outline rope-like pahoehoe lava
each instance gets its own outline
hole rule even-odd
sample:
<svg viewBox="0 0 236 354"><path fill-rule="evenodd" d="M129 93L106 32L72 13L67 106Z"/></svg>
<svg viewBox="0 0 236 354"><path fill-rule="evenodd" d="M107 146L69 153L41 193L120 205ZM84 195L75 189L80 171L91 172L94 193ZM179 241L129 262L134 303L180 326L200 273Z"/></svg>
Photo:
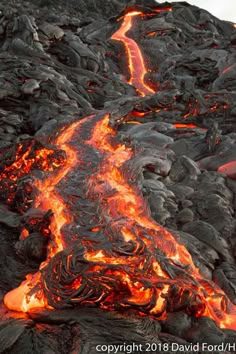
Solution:
<svg viewBox="0 0 236 354"><path fill-rule="evenodd" d="M8 293L3 301L9 309L27 312L37 307L47 307L56 308L79 304L83 305L94 304L108 310L131 308L145 314L163 318L168 311L182 308L197 317L207 316L215 320L220 327L236 329L236 308L227 298L223 291L212 282L203 278L193 263L190 255L184 246L179 244L171 233L153 221L150 216L144 200L136 186L135 172L130 163L135 156L135 151L131 148L119 143L115 131L109 125L109 115L104 113L88 117L71 125L59 134L53 143L66 152L65 162L59 166L59 172L54 172L44 180L36 180L34 184L39 192L34 203L34 207L44 211L51 209L54 214L50 226L52 236L48 244L48 253L47 260L41 264L39 272L30 276L17 288ZM86 169L80 157L80 150L98 156L97 166L89 170L84 180L84 186L87 190L87 197L93 204L96 200L98 217L104 222L79 239L75 234L69 242L62 229L67 225L76 224L76 215L71 214L71 209L63 199L61 181L70 179L75 172ZM151 93L143 80L145 73L140 74L139 68L132 65L131 82L141 94ZM121 32L117 32L112 38L121 40L131 24L133 13L125 16ZM127 40L129 64L134 53L129 46L135 42ZM142 70L146 69L142 60L136 58L136 63L142 63ZM142 79L137 83L139 74ZM139 50L136 55L142 56ZM23 158L21 164L26 163Z"/></svg>

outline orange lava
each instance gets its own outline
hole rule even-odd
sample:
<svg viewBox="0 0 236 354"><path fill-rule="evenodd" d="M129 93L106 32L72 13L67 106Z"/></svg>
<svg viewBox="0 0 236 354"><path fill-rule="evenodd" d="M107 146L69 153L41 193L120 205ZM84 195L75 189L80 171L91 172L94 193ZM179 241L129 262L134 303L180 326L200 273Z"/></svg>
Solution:
<svg viewBox="0 0 236 354"><path fill-rule="evenodd" d="M190 129L195 128L199 128L194 124L187 124L177 123L172 124L178 129L185 128L192 128Z"/></svg>
<svg viewBox="0 0 236 354"><path fill-rule="evenodd" d="M30 293L34 286L38 284L40 280L41 275L40 271L35 274L29 274L26 276L26 280L22 282L20 286L7 293L4 298L4 303L7 308L11 310L16 311L28 312L35 308L50 308L48 305L47 299L41 290L36 291L32 294Z"/></svg>
<svg viewBox="0 0 236 354"><path fill-rule="evenodd" d="M180 296L186 291L190 293L197 292L201 307L196 303L195 316L207 316L213 319L223 328L236 329L236 307L227 298L222 290L212 282L203 278L195 266L189 253L185 247L177 242L172 234L153 220L144 199L139 191L125 175L126 163L131 160L135 152L130 148L115 141L116 132L109 126L109 115L105 114L95 124L91 124L91 137L84 143L96 150L101 158L100 163L88 179L88 198L97 198L99 211L104 220L113 220L118 233L123 239L123 244L133 243L135 249L131 255L119 256L115 257L104 249L86 250L84 258L92 264L89 272L99 276L104 270L104 266L111 266L104 277L114 276L119 280L118 284L129 290L129 296L126 306L134 304L142 307L151 302L152 306L148 314L156 316L165 312L165 298L172 285L176 285L181 289ZM72 124L66 129L60 133L55 142L58 147L66 152L66 160L57 173L54 173L43 181L38 180L34 183L39 192L34 207L44 211L52 210L53 218L50 226L52 235L48 248L47 260L41 264L39 271L35 275L29 274L21 285L7 294L4 299L5 305L12 310L27 312L37 307L48 307L48 301L41 287L42 281L41 271L47 266L50 259L67 247L63 240L63 227L72 222L73 217L69 213L67 205L57 191L57 186L79 162L79 155L69 144L74 134L78 128L83 129L83 125L91 116ZM144 14L140 12L131 12L125 15L121 28L111 37L124 43L127 53L130 72L130 82L142 96L155 92L144 83L146 70L141 52L136 42L125 35L132 26L132 17ZM161 251L170 264L182 271L182 277L175 279L170 277L154 255ZM109 285L105 284L106 289L109 294L100 306L105 309L112 309L114 305L114 298L120 298L122 303L122 292L115 294L113 290ZM70 285L74 289L79 289L83 280L79 277ZM151 256L147 259L138 250L143 247L151 251ZM67 259L69 265L71 257L70 253ZM97 226L91 230L97 232ZM28 237L25 230L23 237ZM144 286L148 283L153 286ZM77 302L76 298L70 300Z"/></svg>
<svg viewBox="0 0 236 354"><path fill-rule="evenodd" d="M78 162L78 157L75 151L66 143L70 141L76 129L80 126L82 121L74 123L59 135L55 142L57 146L66 152L66 163L63 167L57 174L50 177L43 181L37 180L35 184L40 193L35 202L35 207L40 209L44 211L51 210L54 216L53 220L51 224L51 229L54 239L49 248L48 256L48 260L53 256L60 251L64 249L64 245L62 236L61 231L64 225L71 223L71 216L66 213L66 206L63 201L61 197L57 193L55 188L60 181L65 178L69 171L73 170L73 168Z"/></svg>
<svg viewBox="0 0 236 354"><path fill-rule="evenodd" d="M4 173L8 173L11 172L11 180L17 180L24 173L28 174L31 170L34 163L40 163L41 167L44 171L53 171L53 164L48 166L47 162L47 158L53 153L53 150L44 148L40 149L37 154L36 158L32 157L31 158L32 147L33 146L31 146L23 152L24 145L23 144L19 144L17 148L15 162L4 169ZM1 176L0 176L1 179L3 177Z"/></svg>
<svg viewBox="0 0 236 354"><path fill-rule="evenodd" d="M149 36L153 36L157 33L155 32L150 32L146 34Z"/></svg>
<svg viewBox="0 0 236 354"><path fill-rule="evenodd" d="M136 224L143 228L147 229L152 238L143 238L143 242L154 251L156 247L163 250L167 255L168 259L175 264L179 262L188 266L188 271L193 281L197 280L197 285L184 284L185 289L197 287L201 301L205 304L205 308L204 312L199 313L199 316L207 316L212 318L218 323L220 327L236 329L236 307L229 302L229 313L222 312L222 302L224 302L225 296L224 292L214 284L204 279L199 273L192 260L191 256L183 245L178 244L172 235L162 227L155 223L145 209L143 200L134 188L132 188L125 178L121 171L123 164L130 159L133 154L131 150L123 145L117 145L111 144L111 137L116 134L109 126L109 116L105 115L102 121L98 122L93 132L93 137L86 143L92 145L101 152L107 153L100 170L90 178L90 187L92 191L98 193L100 188L101 198L100 202L102 203L103 184L105 180L117 192L111 197L106 199L107 205L106 214L110 216L115 220L125 217L130 221L130 224ZM130 299L137 304L146 300L152 296L150 289L139 288L135 282L130 279L127 274L120 273L119 278L125 279L125 283L129 285L129 289L132 295ZM87 252L86 259L92 261L98 260L103 263L110 264L128 264L134 262L134 258L118 259L113 259L103 251L92 253ZM151 315L160 312L164 299L165 295L171 285L167 284L159 292L156 304L151 311ZM169 278L157 262L153 262L152 266L154 271L153 282L162 279L163 283ZM137 240L137 235L131 232L129 228L122 226L121 231L126 242Z"/></svg>
<svg viewBox="0 0 236 354"><path fill-rule="evenodd" d="M127 124L132 124L137 125L141 125L142 123L135 121L128 121L124 123Z"/></svg>
<svg viewBox="0 0 236 354"><path fill-rule="evenodd" d="M150 113L152 111L142 112L141 112L134 110L130 112L130 115L138 117L142 117Z"/></svg>
<svg viewBox="0 0 236 354"><path fill-rule="evenodd" d="M110 275L115 276L123 286L129 289L128 305L144 306L151 301L150 315L158 316L165 313L165 297L172 284L176 284L184 291L196 291L202 305L195 315L212 317L221 327L236 329L236 308L229 302L226 307L226 297L222 290L210 281L203 278L193 263L191 256L184 246L178 243L172 234L152 220L144 201L139 191L129 183L123 171L126 162L130 160L134 153L131 148L115 142L115 132L109 125L109 115L105 114L96 124L93 128L91 138L84 143L94 147L103 157L102 162L90 177L88 184L88 197L99 195L99 205L104 205L99 211L105 218L116 221L116 228L123 237L123 242L136 244L136 251L140 247L139 240L155 255L156 250L161 250L165 253L169 263L175 265L181 265L181 269L187 269L183 279L171 279L155 258L148 260L134 250L133 255L122 257L111 255L102 249L94 251L86 251L84 257L88 261L95 265L88 271L97 273L99 279L99 272L103 270L103 266L111 265ZM29 274L24 282L17 288L8 293L3 300L8 309L26 312L38 307L49 307L41 286L41 270L46 267L49 260L57 253L64 249L62 230L63 226L71 222L73 217L68 216L67 206L55 190L57 185L79 161L77 154L68 144L77 128L85 122L88 118L73 124L61 133L56 141L59 147L65 150L67 155L67 160L58 173L54 174L43 181L37 181L36 185L40 192L34 205L44 211L51 209L54 215L51 227L53 237L49 245L47 260L41 264L39 271L33 275ZM100 306L105 309L112 309L114 305L114 300L119 294L112 293L112 289L108 287L110 294ZM79 276L70 286L74 289L79 289L82 283ZM104 192L105 183L114 192L108 196ZM126 266L136 272L136 277L124 270ZM148 261L150 270L145 273L145 265ZM153 287L145 287L145 278ZM121 266L121 271L111 266ZM154 285L158 283L163 284L161 288ZM70 262L70 255L67 260Z"/></svg>
<svg viewBox="0 0 236 354"><path fill-rule="evenodd" d="M27 312L34 308L43 307L48 307L47 300L42 291L34 288L40 281L41 275L40 271L44 268L52 257L65 248L61 231L66 224L71 223L72 217L67 211L66 205L56 190L57 184L64 178L65 178L69 171L72 171L74 166L79 162L78 157L75 152L67 143L72 137L77 128L90 117L88 117L80 121L72 124L59 135L55 142L58 147L65 151L67 157L64 166L60 169L58 173L54 174L43 181L39 180L35 180L35 185L40 192L35 201L34 207L44 211L52 210L53 214L53 218L50 227L53 237L50 241L48 247L47 260L40 265L40 270L35 274L28 274L25 281L23 281L19 287L7 293L4 299L4 304L11 310ZM28 236L27 231L23 231L22 239ZM25 160L25 153L21 159ZM30 167L26 164L26 168L30 170ZM48 162L45 158L45 164Z"/></svg>
<svg viewBox="0 0 236 354"><path fill-rule="evenodd" d="M130 160L133 154L132 150L124 145L114 145L109 142L110 138L115 135L115 131L109 126L109 115L107 114L95 127L91 140L87 141L87 144L94 146L102 153L108 153L104 162L103 160L102 170L95 174L90 179L90 188L98 193L98 188L101 188L101 194L104 182L104 181L117 191L112 197L108 198L109 209L107 211L115 221L116 220L123 216L130 220L133 220L141 226L152 230L165 232L165 240L161 240L162 244L175 243L175 248L166 249L168 257L174 261L180 261L179 254L181 254L182 260L181 258L182 263L188 265L191 260L191 257L187 251L182 245L178 245L174 240L173 236L169 232L158 225L148 216L144 215L144 202L135 189L131 187L122 174L120 169L126 161ZM149 247L153 243L146 240L145 241ZM160 247L161 243L156 244L156 246Z"/></svg>
<svg viewBox="0 0 236 354"><path fill-rule="evenodd" d="M134 11L128 13L125 15L121 26L119 30L112 35L111 39L120 41L124 44L126 51L128 59L128 64L130 72L130 78L129 83L136 88L140 95L144 96L146 95L155 93L155 91L145 84L145 75L147 71L145 67L144 60L140 49L136 42L132 39L126 36L126 33L131 29L132 25L132 17L140 15L143 15L142 12Z"/></svg>
<svg viewBox="0 0 236 354"><path fill-rule="evenodd" d="M153 9L153 12L159 13L165 11L171 12L172 10L172 8L170 7L163 8L165 7L162 8L162 7L158 9Z"/></svg>
<svg viewBox="0 0 236 354"><path fill-rule="evenodd" d="M236 161L232 161L223 165L218 168L218 172L224 173L225 174L229 177L233 179L236 179Z"/></svg>

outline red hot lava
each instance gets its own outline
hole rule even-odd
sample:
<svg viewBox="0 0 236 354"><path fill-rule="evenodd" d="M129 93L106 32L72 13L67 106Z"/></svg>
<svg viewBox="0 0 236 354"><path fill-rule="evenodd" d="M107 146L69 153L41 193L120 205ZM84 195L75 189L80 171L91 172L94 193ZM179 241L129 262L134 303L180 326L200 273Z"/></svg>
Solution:
<svg viewBox="0 0 236 354"><path fill-rule="evenodd" d="M232 161L228 163L223 165L218 168L218 172L224 173L225 174L231 178L234 179L236 179L236 161Z"/></svg>
<svg viewBox="0 0 236 354"><path fill-rule="evenodd" d="M85 305L94 304L105 309L133 308L143 314L164 318L167 312L183 307L195 317L207 316L213 319L222 327L236 329L236 308L227 298L223 291L212 282L203 278L194 264L189 253L183 245L179 244L173 235L155 222L151 217L144 199L136 186L136 177L130 163L135 157L135 152L129 147L117 141L116 133L109 125L109 114L88 117L73 124L59 134L54 144L66 152L65 163L43 180L37 179L34 184L38 191L33 207L43 211L52 210L53 216L50 227L52 236L48 245L48 252L46 261L42 263L38 272L33 275L29 274L24 282L5 296L4 303L9 309L26 312L38 307L49 307L54 308L77 304ZM64 242L62 229L66 224L71 225L75 217L70 211L67 203L60 194L60 184L63 179L70 183L69 178L76 167L81 165L79 153L83 149L94 152L99 158L96 168L88 172L84 182L87 187L87 199L97 203L97 211L104 223L90 230L93 236L88 237L82 235L82 241L74 234L69 243ZM111 38L121 40L125 43L128 54L131 73L131 82L142 95L153 93L144 83L145 67L139 50L136 43L125 36L132 23L132 17L141 13L133 12L126 15L121 29ZM70 141L78 139L76 150ZM21 159L18 168L25 164L25 160ZM83 138L89 131L89 138ZM25 230L24 237L28 237ZM97 232L102 233L99 238ZM30 165L27 172L31 169Z"/></svg>
<svg viewBox="0 0 236 354"><path fill-rule="evenodd" d="M63 148L67 154L66 163L61 167L59 172L54 173L43 181L36 181L35 185L39 188L39 194L35 202L35 206L44 211L51 209L54 215L51 225L53 238L49 244L47 260L41 264L40 269L36 274L27 276L26 280L17 288L8 293L5 297L4 302L9 309L27 312L36 307L57 307L64 299L66 294L70 293L70 303L97 303L100 307L112 310L118 306L126 308L135 308L140 312L164 318L167 309L171 307L171 293L178 288L178 305L190 298L187 310L197 316L205 315L214 319L221 327L236 328L235 307L230 303L226 306L227 299L223 291L210 281L203 278L194 265L190 255L183 245L179 244L171 234L152 220L140 192L131 184L125 171L127 162L133 158L134 152L128 147L117 143L114 130L109 127L109 116L106 114L95 121L90 116L91 124L91 138L83 143L89 147L93 147L102 158L97 168L88 178L88 199L98 199L99 211L105 219L112 223L113 233L107 235L108 248L95 249L85 242L85 249L81 252L76 264L79 269L75 273L75 261L73 253L76 248L73 240L70 247L64 250L63 238L61 230L65 223L72 223L72 217L68 215L67 206L56 190L62 178L66 178L67 174L79 161L79 155L69 146L73 135L78 133L77 128L83 129L88 118L73 124L59 135L56 141L58 147ZM59 289L56 298L47 294L52 284ZM59 273L66 267L67 280ZM120 252L114 251L115 246L122 248L127 252ZM94 236L96 241L96 227Z"/></svg>
<svg viewBox="0 0 236 354"><path fill-rule="evenodd" d="M124 17L121 27L118 31L113 34L112 39L120 41L124 44L126 51L128 59L128 64L130 72L130 78L129 83L135 87L139 93L143 96L154 93L156 92L145 84L145 75L147 71L145 65L143 57L140 49L136 42L132 39L126 36L126 34L132 27L132 17L140 15L143 15L142 12L134 11L126 14Z"/></svg>

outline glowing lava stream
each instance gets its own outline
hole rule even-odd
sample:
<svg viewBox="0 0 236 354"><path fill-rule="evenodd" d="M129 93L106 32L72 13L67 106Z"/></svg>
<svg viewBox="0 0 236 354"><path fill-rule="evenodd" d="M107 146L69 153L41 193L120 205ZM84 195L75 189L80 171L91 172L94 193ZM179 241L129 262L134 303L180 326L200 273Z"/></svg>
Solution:
<svg viewBox="0 0 236 354"><path fill-rule="evenodd" d="M131 255L114 256L102 248L98 250L85 250L84 258L89 264L91 277L98 279L111 276L117 280L117 287L128 289L129 297L122 307L132 307L132 303L141 308L147 303L151 303L150 308L144 313L158 316L165 305L165 296L171 288L171 284L176 284L182 291L186 290L193 294L197 293L200 303L205 306L203 311L194 310L197 316L207 316L213 319L222 327L236 329L236 307L229 302L228 308L224 307L226 295L212 282L203 278L193 263L191 256L184 246L178 243L171 233L153 221L144 206L144 200L138 192L128 181L124 174L125 163L131 159L134 153L131 149L114 141L115 131L109 127L109 115L105 115L98 120L95 126L91 125L91 138L84 143L96 149L102 159L97 169L89 178L88 197L100 196L98 202L104 217L117 223L125 246L132 242L136 247ZM53 239L49 244L47 260L41 264L40 269L36 274L27 276L25 281L17 288L8 293L4 299L4 303L9 309L27 312L37 307L43 308L48 307L48 300L43 290L48 285L41 272L47 269L48 265L64 250L63 238L61 233L64 226L72 221L66 205L55 188L79 162L78 154L70 147L69 143L76 129L92 117L88 117L80 121L72 124L59 135L55 143L58 147L66 152L67 157L65 165L56 173L44 181L38 180L35 184L40 192L34 206L44 211L51 209L54 216L50 226ZM141 52L135 41L125 36L132 25L132 17L143 13L139 12L132 12L125 15L121 28L111 38L122 41L125 45L129 60L129 65L131 77L130 82L138 91L142 95L155 93L143 82L146 71ZM101 308L114 309L114 295L122 302L122 292L115 295L112 286L105 284L106 293L101 295L96 301L90 300L93 304L98 303ZM158 250L163 253L170 265L180 270L181 277L174 279L161 267L155 254ZM151 256L147 259L137 251L142 241L147 250L151 250ZM72 284L66 284L81 293L82 275L78 279L74 279ZM111 187L107 196L104 187L105 182ZM70 265L72 254L68 254L66 264ZM60 274L56 274L57 285L60 280ZM79 301L79 295L71 301ZM88 297L82 304L90 301ZM113 266L119 265L120 269Z"/></svg>
<svg viewBox="0 0 236 354"><path fill-rule="evenodd" d="M106 114L97 121L95 127L91 123L91 138L84 143L97 150L102 158L101 163L89 178L88 197L100 195L99 205L103 205L105 200L107 206L101 210L104 216L118 224L125 245L132 241L137 247L130 256L114 256L106 253L106 249L100 249L96 251L86 250L83 258L88 261L90 268L88 274L94 274L97 280L101 276L109 277L109 274L116 279L119 284L128 289L130 294L125 306L133 305L142 307L145 302L152 302L149 314L158 316L165 305L165 297L172 284L176 284L180 289L195 292L204 306L204 311L195 313L200 316L204 315L212 318L222 327L236 329L236 317L235 307L230 302L228 309L230 313L223 309L225 294L212 282L204 279L199 273L193 263L190 255L184 246L178 243L168 231L154 222L146 210L144 200L135 188L130 185L122 170L125 168L125 163L131 159L134 153L131 149L114 141L115 131L109 127L109 115ZM54 219L51 224L51 230L54 237L55 247L50 246L47 261L41 264L39 272L33 275L28 275L25 281L17 288L8 293L4 299L4 303L9 309L27 312L38 307L49 307L46 295L43 290L42 283L44 284L44 289L48 285L40 272L46 269L51 258L55 253L60 254L64 247L61 232L62 227L66 224L71 222L71 218L67 218L67 207L55 191L55 187L73 168L79 161L78 157L74 150L68 145L76 129L88 119L89 117L72 125L60 134L56 141L59 147L65 149L67 156L67 162L56 175L48 178L43 182L37 182L40 194L36 201L36 205L43 210L53 209ZM155 256L156 249L164 252L169 263L183 269L187 266L185 276L180 279L172 279L162 268ZM104 301L100 303L100 307L107 309L113 309L113 287L105 285L107 293ZM140 241L144 243L146 249L150 251L151 259L145 259L142 253L136 252ZM69 285L77 291L81 292L81 275ZM104 188L104 183L108 184L113 192L106 195ZM145 272L145 262L149 263L149 270ZM69 265L71 256L69 253L67 260ZM109 273L105 273L104 267L108 269ZM120 268L114 268L114 265L120 265ZM58 274L58 279L60 283L60 274Z"/></svg>
<svg viewBox="0 0 236 354"><path fill-rule="evenodd" d="M132 39L126 36L126 33L131 29L132 25L132 16L142 15L142 12L132 11L134 12L127 13L124 17L122 24L119 30L118 30L112 35L111 39L121 41L124 45L127 53L129 70L130 70L130 78L129 83L135 87L139 93L143 96L155 93L155 91L146 85L144 80L147 70L146 70L142 54L140 49L136 42Z"/></svg>
<svg viewBox="0 0 236 354"><path fill-rule="evenodd" d="M58 147L66 152L66 160L65 165L61 168L57 174L49 177L44 181L38 180L35 181L35 185L40 192L35 201L34 206L39 209L45 211L51 210L53 214L53 219L50 226L53 238L54 239L49 242L47 254L47 260L40 265L40 270L42 270L48 263L53 256L64 249L64 245L61 233L61 230L65 224L70 223L72 218L67 211L66 205L56 191L56 186L73 168L78 162L78 158L76 153L67 143L72 137L76 129L84 122L91 117L91 116L72 124L59 135L55 142ZM4 304L10 309L17 311L27 312L36 307L49 307L47 300L41 289L39 289L31 295L29 295L30 291L41 281L41 275L40 271L35 274L28 274L25 281L17 288L7 293L4 299Z"/></svg>
<svg viewBox="0 0 236 354"><path fill-rule="evenodd" d="M109 127L109 115L105 115L101 122L98 122L93 132L91 140L85 142L93 146L103 153L108 153L108 155L103 163L102 169L102 173L99 172L90 178L90 183L94 183L94 187L90 186L91 189L95 188L97 190L102 185L102 181L108 182L113 189L118 191L117 192L114 197L109 197L109 202L111 206L112 218L115 220L125 216L128 220L132 220L138 223L142 227L164 233L166 239L161 241L166 245L166 249L168 249L168 257L174 261L178 262L180 259L179 255L181 255L181 262L184 264L189 265L191 261L191 256L183 246L177 244L171 234L156 223L149 217L140 213L144 208L143 204L144 200L137 196L133 188L130 186L122 175L120 169L126 161L130 160L133 154L132 150L124 145L113 146L109 141L109 137L115 136L115 131ZM176 249L170 246L169 242L175 245ZM149 247L152 244L146 241ZM131 237L127 235L125 235L126 239ZM161 247L160 243L157 247ZM135 237L133 234L133 240Z"/></svg>
<svg viewBox="0 0 236 354"><path fill-rule="evenodd" d="M110 214L109 216L115 220L125 217L133 224L137 224L142 228L146 229L152 237L153 242L143 233L143 240L147 247L155 251L155 247L164 251L169 259L175 264L180 263L189 267L187 271L192 279L197 281L197 290L203 304L205 304L205 310L199 316L207 316L215 320L221 327L236 329L236 308L233 304L229 303L229 307L230 313L222 312L222 303L225 295L222 290L210 281L204 279L199 273L192 260L191 256L185 247L177 243L173 236L167 230L160 226L147 215L143 215L143 205L144 201L128 183L120 170L126 161L130 160L133 154L131 150L123 145L113 146L109 140L115 133L109 126L109 116L105 115L102 121L98 122L93 132L92 138L86 143L92 145L101 152L107 154L104 160L101 170L90 178L91 185L90 186L92 190L96 189L98 191L100 186L102 196L102 187L104 181L108 182L113 190L117 190L113 197L106 199L108 206L106 212ZM165 295L168 291L171 283L176 281L170 279L157 262L153 262L153 269L156 276L153 277L153 282L160 280L165 284L165 279L168 279L167 283L160 292L155 305L150 312L152 314L158 313L162 307ZM137 304L143 302L145 298L151 297L151 289L140 287L140 283L136 288L135 283L128 275L120 274L120 278L128 284L133 302ZM118 260L108 256L102 251L87 253L85 258L90 261L98 261L111 264L120 264ZM131 241L137 241L137 236L124 226L121 231L126 242ZM183 286L187 289L191 290L191 285L183 279ZM128 258L126 263L123 259L123 264L128 264L130 260ZM103 198L101 196L100 204ZM196 287L195 283L192 288Z"/></svg>

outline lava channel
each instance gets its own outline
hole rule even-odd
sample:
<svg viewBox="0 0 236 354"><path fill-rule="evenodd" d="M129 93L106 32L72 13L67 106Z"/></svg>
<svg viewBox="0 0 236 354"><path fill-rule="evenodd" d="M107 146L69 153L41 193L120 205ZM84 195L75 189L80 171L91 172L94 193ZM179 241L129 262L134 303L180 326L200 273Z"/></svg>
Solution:
<svg viewBox="0 0 236 354"><path fill-rule="evenodd" d="M27 312L37 307L46 307L55 308L65 304L95 304L102 308L112 310L118 308L132 308L144 314L164 318L167 310L167 303L171 307L171 293L174 289L178 289L178 301L181 303L183 297L189 294L190 299L188 311L192 311L195 316L207 316L213 318L221 327L236 328L235 306L230 303L223 292L212 282L203 278L193 263L190 255L184 246L178 243L172 234L152 220L147 209L145 202L138 189L129 182L129 174L126 170L127 164L134 156L132 149L117 142L115 131L109 125L109 114L104 115L91 122L91 138L83 143L89 147L95 149L101 158L101 162L88 178L88 192L87 197L92 200L98 200L98 211L110 226L110 231L106 236L106 246L98 241L94 232L94 240L97 244L96 248L90 246L81 248L81 244L72 241L70 247L65 250L61 234L61 230L64 225L72 221L72 217L66 217L69 213L66 204L55 191L55 187L79 162L79 158L75 152L70 146L70 140L78 127L82 128L88 118L72 125L59 135L56 141L59 147L65 149L67 156L66 163L58 173L36 184L40 192L35 202L35 206L45 211L51 209L54 215L51 225L53 239L49 244L47 261L41 264L39 272L33 275L28 275L26 280L16 289L8 293L4 299L4 303L9 309ZM57 297L52 294L57 287ZM176 277L172 276L176 271Z"/></svg>
<svg viewBox="0 0 236 354"><path fill-rule="evenodd" d="M124 44L126 51L128 59L128 64L130 75L129 83L135 87L139 94L143 96L155 93L155 91L148 86L145 82L145 75L147 71L145 67L143 56L139 47L136 42L132 39L126 36L126 34L132 27L132 17L140 15L143 15L142 12L134 11L128 13L125 15L121 26L119 30L118 30L112 35L111 39L115 40L120 41Z"/></svg>
<svg viewBox="0 0 236 354"><path fill-rule="evenodd" d="M44 181L37 180L35 184L39 192L34 206L44 211L51 209L53 213L53 219L51 223L52 239L49 243L47 260L41 264L39 271L33 275L28 275L25 281L17 288L5 295L4 302L9 309L27 312L37 307L48 307L53 308L77 305L96 305L101 308L110 310L131 308L145 315L151 315L157 318L164 318L168 309L174 309L175 303L181 307L187 302L186 310L197 317L208 316L217 322L220 327L236 329L236 308L218 286L211 281L203 278L195 266L189 253L183 245L179 244L172 234L152 220L144 199L136 186L137 181L129 163L136 155L131 148L117 142L116 133L109 125L109 115L89 117L71 125L60 134L54 143L67 154L66 162L57 174L53 174ZM72 241L70 247L65 248L62 235L62 229L65 224L70 224L73 218L70 214L66 204L55 188L80 162L78 154L71 148L70 141L78 128L82 130L87 120L91 119L90 138L81 143L94 151L100 158L97 167L86 176L88 187L87 198L98 203L97 210L107 225L98 227L104 235L96 238L97 228L93 229L94 239L81 244L80 240ZM132 17L142 13L132 12L125 15L121 28L111 38L124 42L127 51L131 77L130 82L142 96L154 92L143 82L146 71L141 52L136 42L125 36L132 25Z"/></svg>
<svg viewBox="0 0 236 354"><path fill-rule="evenodd" d="M41 288L36 291L31 292L34 287L41 283L41 270L47 265L51 258L65 248L61 231L64 226L72 221L72 217L67 210L66 204L56 190L56 187L62 179L66 177L69 171L73 170L74 166L79 163L79 159L76 153L67 142L69 142L75 130L81 125L82 121L80 121L72 124L59 135L54 144L66 152L66 159L65 163L58 173L54 174L43 181L38 179L33 183L39 192L34 203L34 207L44 211L52 210L53 218L50 227L51 232L53 236L48 245L47 258L45 262L41 263L39 271L35 274L28 274L25 281L17 288L7 293L4 299L4 304L10 309L17 311L27 312L34 308L44 307L48 307L48 301ZM21 170L22 166L27 162L24 172L29 172L32 166L32 162L25 159L29 154L29 150L19 158L17 170L22 172ZM44 149L38 152L37 157L44 157L43 171L51 170L47 163L47 157L49 153ZM91 117L87 117L83 121L84 122ZM11 168L16 168L14 163Z"/></svg>

